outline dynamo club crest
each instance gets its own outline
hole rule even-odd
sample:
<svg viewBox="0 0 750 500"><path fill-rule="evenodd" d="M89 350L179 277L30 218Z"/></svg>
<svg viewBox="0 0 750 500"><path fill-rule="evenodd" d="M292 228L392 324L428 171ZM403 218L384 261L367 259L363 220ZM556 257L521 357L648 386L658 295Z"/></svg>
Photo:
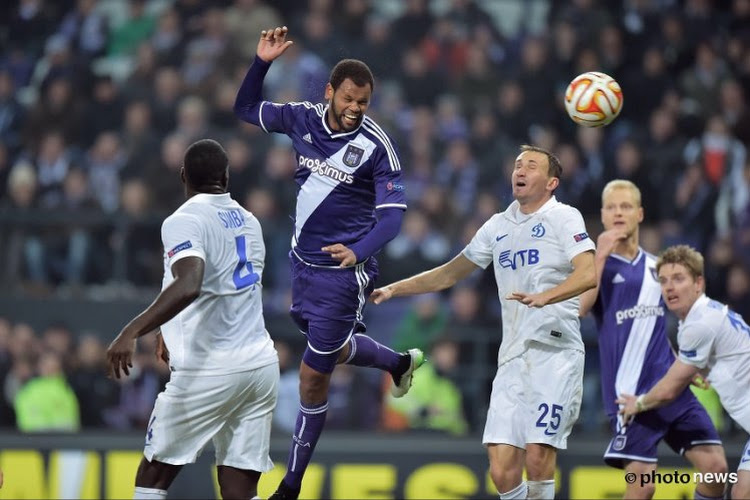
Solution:
<svg viewBox="0 0 750 500"><path fill-rule="evenodd" d="M361 162L365 152L365 150L356 146L349 144L343 156L343 163L350 167L357 167Z"/></svg>

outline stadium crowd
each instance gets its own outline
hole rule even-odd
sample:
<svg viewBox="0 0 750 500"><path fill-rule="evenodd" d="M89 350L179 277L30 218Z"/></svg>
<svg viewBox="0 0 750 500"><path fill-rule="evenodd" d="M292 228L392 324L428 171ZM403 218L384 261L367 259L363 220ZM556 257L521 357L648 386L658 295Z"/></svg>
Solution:
<svg viewBox="0 0 750 500"><path fill-rule="evenodd" d="M564 168L557 199L581 210L593 235L599 232L600 189L612 178L630 179L641 188L647 218L640 232L645 249L653 253L674 243L689 243L707 256L707 293L750 319L750 62L750 0L573 0L567 1L481 0L214 0L14 0L0 5L0 275L4 293L16 296L85 295L92 285L151 292L162 282L161 220L183 202L176 178L186 145L204 136L222 141L230 155L230 193L261 220L267 247L264 297L270 335L283 340L282 373L293 373L279 399L278 428L285 429L296 407L294 383L301 339L285 320L289 301L288 253L296 166L288 139L239 122L232 113L235 96L263 28L286 24L294 44L267 74L265 94L268 100L321 102L329 69L342 57L356 57L368 63L376 76L375 99L368 113L387 129L400 148L409 206L401 232L380 255L380 282L387 283L444 262L462 249L482 222L511 203L510 174L520 144L532 143L557 152ZM337 370L330 404L352 409L339 413L339 428L429 428L455 433L481 430L500 334L499 307L491 271L448 293L404 300L393 315L369 306L371 333L401 349L417 345L434 351L430 382L446 397L418 399L419 389L407 408L388 400L372 415L356 415L357 398L383 399L381 383L352 370ZM0 424L30 430L99 427L141 430L167 374L153 355L153 340L141 339L137 374L123 384L104 378L104 344L113 332L73 332L58 323L36 332L22 321L0 318ZM584 71L602 71L619 80L626 100L620 118L604 129L578 127L567 117L562 104L567 82ZM592 324L584 322L587 357L586 393L580 426L601 428L603 420L598 384L596 338ZM48 421L38 422L23 407L45 398L58 403ZM446 408L429 406L438 398Z"/></svg>

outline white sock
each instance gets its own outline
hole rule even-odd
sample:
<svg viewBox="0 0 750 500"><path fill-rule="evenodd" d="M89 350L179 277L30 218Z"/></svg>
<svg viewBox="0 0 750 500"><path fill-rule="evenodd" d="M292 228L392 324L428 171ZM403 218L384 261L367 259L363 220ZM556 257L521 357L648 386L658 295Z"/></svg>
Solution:
<svg viewBox="0 0 750 500"><path fill-rule="evenodd" d="M499 494L501 500L515 500L526 499L528 491L527 484L526 482L521 482L519 486L507 492Z"/></svg>
<svg viewBox="0 0 750 500"><path fill-rule="evenodd" d="M555 493L555 479L539 481L527 481L528 485L528 499L541 500L550 500L554 499Z"/></svg>
<svg viewBox="0 0 750 500"><path fill-rule="evenodd" d="M137 487L136 485L133 498L136 500L162 500L167 498L167 492L168 491L154 488Z"/></svg>

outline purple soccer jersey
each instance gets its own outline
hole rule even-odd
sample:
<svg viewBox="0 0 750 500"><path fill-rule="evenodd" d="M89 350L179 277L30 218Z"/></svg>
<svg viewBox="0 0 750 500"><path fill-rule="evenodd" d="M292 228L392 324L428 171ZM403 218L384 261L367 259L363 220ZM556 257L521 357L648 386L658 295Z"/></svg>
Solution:
<svg viewBox="0 0 750 500"><path fill-rule="evenodd" d="M598 299L592 310L598 327L603 399L606 413L610 416L616 415L618 410L615 400L620 393L639 394L647 391L667 372L675 358L665 331L665 307L657 277L654 257L640 249L633 262L613 253L607 259L602 273Z"/></svg>
<svg viewBox="0 0 750 500"><path fill-rule="evenodd" d="M291 138L297 161L296 181L298 188L294 235L291 246L304 261L320 265L339 265L328 253L320 251L323 246L339 243L349 246L363 238L376 223L375 210L385 208L407 209L398 153L388 135L369 117L365 116L359 128L349 132L338 133L331 130L326 122L327 105L304 102L279 104L263 101L259 107L257 116L244 116L246 120L260 126L267 132L281 132Z"/></svg>

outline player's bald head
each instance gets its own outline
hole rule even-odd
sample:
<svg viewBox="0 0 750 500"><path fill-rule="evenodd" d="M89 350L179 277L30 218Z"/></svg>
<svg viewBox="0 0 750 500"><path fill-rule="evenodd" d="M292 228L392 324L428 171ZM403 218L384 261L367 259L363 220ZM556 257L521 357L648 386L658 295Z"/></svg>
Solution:
<svg viewBox="0 0 750 500"><path fill-rule="evenodd" d="M228 156L223 147L216 141L209 139L202 139L190 145L185 152L183 163L186 180L192 188L199 192L207 191L218 186L226 188L228 164Z"/></svg>

